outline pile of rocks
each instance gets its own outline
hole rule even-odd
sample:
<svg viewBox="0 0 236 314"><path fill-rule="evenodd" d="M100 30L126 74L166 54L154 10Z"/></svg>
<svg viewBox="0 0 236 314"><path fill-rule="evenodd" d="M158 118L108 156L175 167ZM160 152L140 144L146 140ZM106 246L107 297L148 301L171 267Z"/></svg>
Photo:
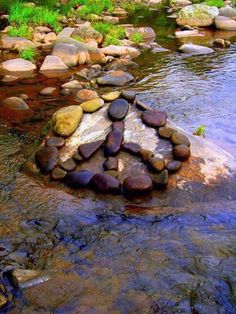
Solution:
<svg viewBox="0 0 236 314"><path fill-rule="evenodd" d="M135 101L136 95L135 91L125 91L121 92L112 92L104 95L100 98L85 102L78 106L71 106L65 107L56 112L53 117L53 129L55 134L45 141L45 146L36 152L36 161L40 169L43 174L49 174L53 180L62 180L67 185L73 188L92 188L95 192L104 193L144 194L149 192L154 189L163 189L167 187L168 183L169 175L177 172L181 167L181 163L190 157L190 142L187 136L180 132L172 128L166 126L167 114L163 111L144 110L141 114L141 119L144 124L151 128L157 130L157 136L163 139L168 140L173 144L172 153L173 159L167 162L163 158L155 157L153 152L143 148L136 142L124 142L124 121L132 103ZM59 151L65 144L65 137L70 136L77 128L83 116L83 112L90 113L100 109L105 103L106 99L109 101L107 115L112 122L111 130L107 135L105 140L97 140L81 144L71 158L61 162ZM122 150L140 159L148 168L149 174L137 174L125 178L122 184L118 178L119 174L118 160L117 156ZM103 164L103 173L94 173L88 169L80 169L80 165L84 162L92 158L99 149L103 149L105 160Z"/></svg>

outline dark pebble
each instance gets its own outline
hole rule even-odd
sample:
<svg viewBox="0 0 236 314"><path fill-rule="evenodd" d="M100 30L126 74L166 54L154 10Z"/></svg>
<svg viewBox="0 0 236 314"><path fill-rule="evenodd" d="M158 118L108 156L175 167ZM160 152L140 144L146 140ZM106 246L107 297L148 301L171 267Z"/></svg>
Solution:
<svg viewBox="0 0 236 314"><path fill-rule="evenodd" d="M68 173L64 170L58 167L57 167L53 169L51 173L51 175L52 179L57 180L63 179L66 175Z"/></svg>
<svg viewBox="0 0 236 314"><path fill-rule="evenodd" d="M91 183L95 191L102 193L118 193L120 190L121 185L119 180L114 177L110 175L104 174L97 174L92 178Z"/></svg>
<svg viewBox="0 0 236 314"><path fill-rule="evenodd" d="M85 170L75 170L77 171L72 171L70 172L66 175L64 180L67 185L74 188L84 187L88 187L89 184L94 175L91 171Z"/></svg>
<svg viewBox="0 0 236 314"><path fill-rule="evenodd" d="M123 183L124 192L132 194L142 194L151 191L153 186L152 181L152 180L149 176L145 175L138 175L136 176L130 176L125 179Z"/></svg>
<svg viewBox="0 0 236 314"><path fill-rule="evenodd" d="M191 152L189 147L185 145L181 144L182 145L178 145L173 148L172 152L174 159L182 161L187 160L190 156Z"/></svg>
<svg viewBox="0 0 236 314"><path fill-rule="evenodd" d="M162 111L156 111L146 110L148 111L144 111L141 115L142 122L149 126L154 128L158 128L164 126L166 123L167 116L166 112Z"/></svg>
<svg viewBox="0 0 236 314"><path fill-rule="evenodd" d="M105 171L106 170L117 170L118 166L118 159L115 157L110 157L104 162L103 166Z"/></svg>
<svg viewBox="0 0 236 314"><path fill-rule="evenodd" d="M65 143L65 142L64 138L60 137L50 137L52 138L48 138L45 143L45 146L49 146L47 147L53 146L59 148L63 147Z"/></svg>
<svg viewBox="0 0 236 314"><path fill-rule="evenodd" d="M123 120L125 117L127 113L129 108L129 104L128 104L127 100L120 98L111 102L111 103L108 109L108 114L111 120L115 121L118 120Z"/></svg>
<svg viewBox="0 0 236 314"><path fill-rule="evenodd" d="M169 175L168 176L168 172L166 169L164 170L158 174L156 174L153 178L153 183L155 188L159 189L163 189L167 187Z"/></svg>
<svg viewBox="0 0 236 314"><path fill-rule="evenodd" d="M42 173L46 174L50 172L57 166L58 162L59 155L58 150L56 147L43 147L45 148L41 148L40 150L36 152L36 161Z"/></svg>
<svg viewBox="0 0 236 314"><path fill-rule="evenodd" d="M70 158L65 161L60 161L59 164L60 167L67 171L70 171L75 170L76 166L76 165L75 161L71 158Z"/></svg>
<svg viewBox="0 0 236 314"><path fill-rule="evenodd" d="M181 162L177 160L173 160L175 161L170 161L166 166L166 168L170 174L173 173L174 173L180 170L181 166Z"/></svg>
<svg viewBox="0 0 236 314"><path fill-rule="evenodd" d="M116 121L112 123L112 130L115 131L113 130L118 130L122 132L123 134L124 128L124 122L122 121Z"/></svg>
<svg viewBox="0 0 236 314"><path fill-rule="evenodd" d="M153 157L148 159L148 163L149 169L150 167L153 171L157 172L161 172L165 167L165 161L164 163L163 159L155 157Z"/></svg>
<svg viewBox="0 0 236 314"><path fill-rule="evenodd" d="M78 149L79 154L81 155L83 159L88 159L103 145L104 141L103 140L99 140L97 141L80 145Z"/></svg>
<svg viewBox="0 0 236 314"><path fill-rule="evenodd" d="M136 155L140 153L141 147L140 145L132 142L127 142L129 143L124 143L122 147L123 147L123 149L129 153L134 154L132 155Z"/></svg>
<svg viewBox="0 0 236 314"><path fill-rule="evenodd" d="M132 101L133 103L136 97L136 92L131 90L124 90L123 92L122 90L121 97L132 103Z"/></svg>
<svg viewBox="0 0 236 314"><path fill-rule="evenodd" d="M111 131L107 136L106 140L105 149L104 151L106 156L112 156L117 154L120 150L122 144L123 138L123 134L122 132L118 130L113 130L115 131Z"/></svg>
<svg viewBox="0 0 236 314"><path fill-rule="evenodd" d="M190 142L188 138L185 134L178 132L174 132L176 133L173 133L171 137L171 141L173 145L179 145L184 144L182 145L190 146Z"/></svg>
<svg viewBox="0 0 236 314"><path fill-rule="evenodd" d="M143 161L147 161L149 159L154 156L153 152L149 150L145 149L141 149L140 151L140 155Z"/></svg>
<svg viewBox="0 0 236 314"><path fill-rule="evenodd" d="M175 132L177 131L173 129L168 127L161 127L158 129L158 133L160 137L166 139L170 139L170 138L174 132Z"/></svg>

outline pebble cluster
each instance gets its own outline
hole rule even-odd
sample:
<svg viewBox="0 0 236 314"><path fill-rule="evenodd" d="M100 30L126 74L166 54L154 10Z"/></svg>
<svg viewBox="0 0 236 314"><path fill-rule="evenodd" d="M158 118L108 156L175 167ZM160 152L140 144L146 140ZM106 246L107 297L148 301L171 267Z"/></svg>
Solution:
<svg viewBox="0 0 236 314"><path fill-rule="evenodd" d="M36 152L36 161L40 169L43 174L51 174L51 178L55 180L62 180L67 185L73 188L92 188L95 192L104 193L144 194L154 189L165 189L168 184L169 175L178 171L181 167L181 162L187 160L190 156L190 141L186 135L172 128L166 126L167 114L163 111L144 110L141 114L141 120L146 125L157 130L157 135L162 138L171 141L173 148L172 150L173 160L167 163L161 158L155 157L153 152L142 148L138 143L123 141L124 127L124 120L129 110L129 106L135 99L135 93L131 91L127 91L119 98L112 101L107 109L108 116L112 122L112 128L105 140L100 140L80 145L77 152L72 157L63 162L59 160L59 149L64 146L65 142L64 138L55 136L48 138L45 142L45 146ZM142 162L146 164L149 170L151 175L142 174L133 176L129 176L121 183L118 177L118 160L116 156L121 150L125 151L140 158ZM78 170L77 165L89 159L101 148L104 152L105 160L103 164L104 172L96 174L88 170Z"/></svg>

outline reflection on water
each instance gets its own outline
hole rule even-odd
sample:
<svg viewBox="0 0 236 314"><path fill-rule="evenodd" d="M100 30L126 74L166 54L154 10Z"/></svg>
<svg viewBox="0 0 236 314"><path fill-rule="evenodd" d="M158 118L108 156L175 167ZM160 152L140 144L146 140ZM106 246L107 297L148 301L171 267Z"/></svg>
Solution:
<svg viewBox="0 0 236 314"><path fill-rule="evenodd" d="M114 314L141 313L172 313L229 314L236 313L235 308L236 302L235 295L236 287L235 274L236 264L235 253L236 217L236 200L203 204L187 204L181 207L158 206L159 200L153 200L153 208L131 206L127 200L122 203L113 197L80 197L71 195L36 181L19 172L20 166L28 156L30 147L36 140L45 123L56 109L67 104L70 98L62 98L59 94L55 95L56 101L47 101L36 96L43 87L62 83L52 79L46 81L40 76L38 85L31 81L4 89L5 97L23 92L29 95L29 104L34 115L21 123L11 124L5 120L0 125L0 266L2 270L8 267L43 270L45 276L50 275L50 280L24 290L22 295L14 300L15 306L8 312L25 314L40 313L69 314L88 313ZM234 104L236 94L235 85L235 58L236 54L234 45L228 50L205 56L191 57L180 56L176 51L177 42L165 37L175 30L172 23L166 28L166 19L162 17L160 29L157 25L158 42L170 49L170 53L157 55L146 53L138 59L140 67L135 74L139 79L136 87L140 91L139 97L154 106L165 108L172 119L191 130L200 124L207 125L207 136L226 147L235 154L235 126L236 108ZM144 20L138 16L134 19L139 24L157 23L152 13Z"/></svg>

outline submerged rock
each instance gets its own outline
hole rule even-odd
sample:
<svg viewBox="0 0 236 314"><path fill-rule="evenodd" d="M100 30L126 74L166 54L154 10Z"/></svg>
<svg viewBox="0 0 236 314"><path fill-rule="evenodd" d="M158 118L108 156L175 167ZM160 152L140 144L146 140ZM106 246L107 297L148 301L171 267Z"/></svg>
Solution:
<svg viewBox="0 0 236 314"><path fill-rule="evenodd" d="M179 46L179 51L183 53L194 54L206 54L213 53L214 51L214 50L208 47L192 44L185 44L180 47Z"/></svg>
<svg viewBox="0 0 236 314"><path fill-rule="evenodd" d="M44 147L37 151L35 157L38 165L42 173L46 174L50 172L57 166L59 157L58 149L55 147Z"/></svg>
<svg viewBox="0 0 236 314"><path fill-rule="evenodd" d="M4 99L2 102L2 104L4 107L16 110L28 110L29 108L29 107L26 102L22 99L18 97L11 97Z"/></svg>
<svg viewBox="0 0 236 314"><path fill-rule="evenodd" d="M163 159L155 157L152 157L148 159L148 165L150 168L152 170L156 172L161 172L165 167L165 161L164 163Z"/></svg>
<svg viewBox="0 0 236 314"><path fill-rule="evenodd" d="M121 185L119 180L112 176L107 174L98 174L94 175L91 181L91 184L94 190L100 193L117 193L120 191Z"/></svg>
<svg viewBox="0 0 236 314"><path fill-rule="evenodd" d="M219 13L219 11L217 7L211 7L207 5L203 4L195 4L187 6L179 11L176 21L178 25L187 25L191 26L204 27L212 25L214 21L214 19Z"/></svg>
<svg viewBox="0 0 236 314"><path fill-rule="evenodd" d="M72 134L77 128L81 120L83 115L83 111L81 107L79 106L68 106L62 108L55 112L52 118L53 124L53 128L54 132L63 137L66 137Z"/></svg>
<svg viewBox="0 0 236 314"><path fill-rule="evenodd" d="M130 176L125 179L123 183L123 188L125 193L137 194L142 193L146 193L151 191L153 186L152 181L152 180L149 176L145 175L138 175L136 176Z"/></svg>
<svg viewBox="0 0 236 314"><path fill-rule="evenodd" d="M97 141L88 143L80 145L78 149L79 154L85 159L89 159L103 144L104 142L103 140L99 140Z"/></svg>
<svg viewBox="0 0 236 314"><path fill-rule="evenodd" d="M110 104L110 105L108 109L108 114L111 120L115 121L118 120L123 120L127 114L129 108L129 104L128 103L125 99L120 98L115 100Z"/></svg>
<svg viewBox="0 0 236 314"><path fill-rule="evenodd" d="M119 71L110 71L106 74L103 76L97 79L98 84L102 85L121 86L126 84L132 81L134 78L132 75L126 72L117 70Z"/></svg>

